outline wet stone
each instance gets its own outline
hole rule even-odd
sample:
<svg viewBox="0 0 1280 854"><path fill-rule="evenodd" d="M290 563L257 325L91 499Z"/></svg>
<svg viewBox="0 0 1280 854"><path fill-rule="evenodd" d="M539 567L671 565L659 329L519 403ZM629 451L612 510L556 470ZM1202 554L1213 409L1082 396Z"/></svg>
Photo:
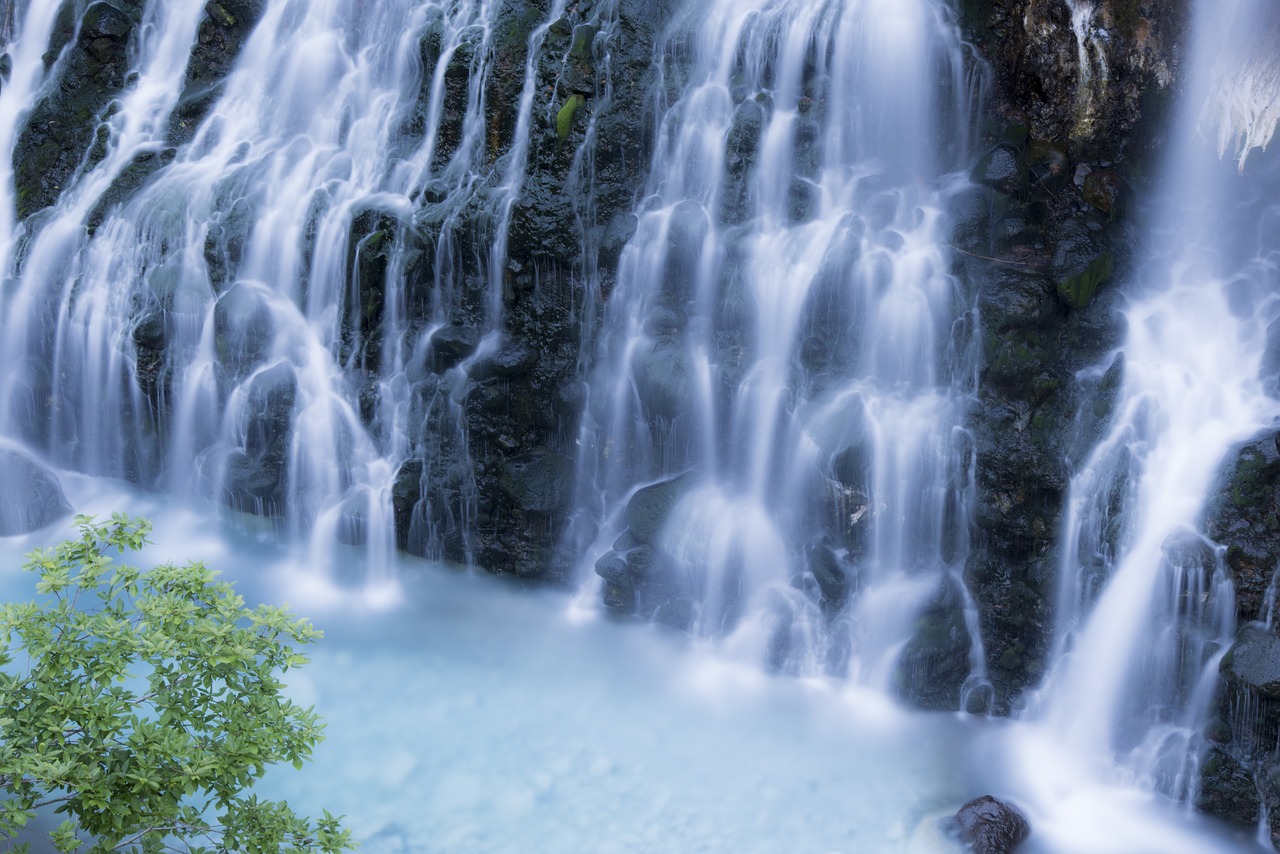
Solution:
<svg viewBox="0 0 1280 854"><path fill-rule="evenodd" d="M973 854L1012 854L1030 834L1030 825L1021 812L1012 806L991 796L982 796L965 804L948 823L948 830L960 840L969 844Z"/></svg>

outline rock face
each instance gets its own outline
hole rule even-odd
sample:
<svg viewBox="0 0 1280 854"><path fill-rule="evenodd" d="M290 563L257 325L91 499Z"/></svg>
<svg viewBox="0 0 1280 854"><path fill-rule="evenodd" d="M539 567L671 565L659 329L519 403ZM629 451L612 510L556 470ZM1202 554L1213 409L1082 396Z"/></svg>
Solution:
<svg viewBox="0 0 1280 854"><path fill-rule="evenodd" d="M1197 804L1203 811L1245 826L1255 826L1264 806L1270 819L1272 843L1280 843L1280 768L1274 761L1275 748L1280 742L1280 637L1262 623L1276 606L1274 586L1280 553L1280 434L1270 432L1243 444L1224 467L1220 489L1209 500L1204 527L1207 535L1226 549L1222 559L1233 581L1236 597L1236 617L1242 628L1221 663L1222 686L1217 718L1207 733L1212 746L1203 765Z"/></svg>
<svg viewBox="0 0 1280 854"><path fill-rule="evenodd" d="M1122 328L1109 278L1127 269L1135 239L1124 217L1109 220L1089 205L1067 175L1071 164L1064 147L1029 138L1024 125L1007 126L991 151L1014 160L998 180L975 188L959 201L954 238L965 278L975 290L981 333L982 366L972 428L977 460L976 535L965 578L977 601L997 711L1018 707L1022 690L1039 681L1047 652L1059 520L1072 463L1091 447L1105 425L1123 376L1123 364L1117 360L1100 380L1080 384L1075 377L1085 368L1096 365L1120 342Z"/></svg>
<svg viewBox="0 0 1280 854"><path fill-rule="evenodd" d="M140 12L140 2L118 3L96 0L78 15L74 4L66 4L56 26L53 44L61 46L66 66L55 91L35 106L18 141L15 160L23 166L15 172L18 217L24 218L53 204L84 158L91 166L106 154L102 143L94 140L95 126L114 95L120 91L130 67L130 43L135 24L131 15Z"/></svg>
<svg viewBox="0 0 1280 854"><path fill-rule="evenodd" d="M991 796L982 796L965 804L949 822L949 828L956 837L970 846L974 854L1013 854L1030 834L1030 825L1020 811L1014 807Z"/></svg>
<svg viewBox="0 0 1280 854"><path fill-rule="evenodd" d="M1066 142L1074 156L1116 161L1149 152L1175 88L1189 4L1186 0L1110 0L1074 6L1066 0L964 0L959 5L962 20L985 57L992 62L997 74L996 99L1001 113L1023 120L1036 139Z"/></svg>

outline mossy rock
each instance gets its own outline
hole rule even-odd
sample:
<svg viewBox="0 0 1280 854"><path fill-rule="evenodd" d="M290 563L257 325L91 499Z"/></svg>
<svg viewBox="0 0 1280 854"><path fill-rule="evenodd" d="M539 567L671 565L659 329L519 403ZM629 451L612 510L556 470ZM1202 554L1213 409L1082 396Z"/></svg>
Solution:
<svg viewBox="0 0 1280 854"><path fill-rule="evenodd" d="M1059 299L1071 309L1082 309L1090 302L1100 287L1110 280L1113 271L1114 257L1109 251L1094 259L1082 272L1068 277L1057 284L1056 291Z"/></svg>

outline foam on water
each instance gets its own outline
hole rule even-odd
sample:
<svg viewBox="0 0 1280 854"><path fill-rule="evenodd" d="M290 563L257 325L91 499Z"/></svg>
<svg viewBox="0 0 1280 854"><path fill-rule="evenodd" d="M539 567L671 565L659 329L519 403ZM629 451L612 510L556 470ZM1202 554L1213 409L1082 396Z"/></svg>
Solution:
<svg viewBox="0 0 1280 854"><path fill-rule="evenodd" d="M424 563L406 564L401 593L389 604L355 564L339 597L318 593L305 548L282 548L267 525L202 503L157 498L109 481L61 473L69 489L88 512L124 510L154 518L157 540L137 563L199 558L228 575L251 601L289 602L325 632L307 667L290 675L290 696L315 708L328 723L327 737L305 770L277 769L263 783L263 792L311 813L326 808L345 815L365 851L382 854L454 850L485 852L749 852L808 851L853 854L963 854L940 823L970 797L994 791L1026 808L1035 831L1024 849L1031 854L1233 854L1252 849L1247 838L1225 834L1148 794L1117 785L1060 786L1064 774L1090 779L1078 753L1025 724L905 711L881 692L827 679L783 679L731 658L708 642L642 625L569 617L563 596L510 588L496 581ZM7 598L30 595L30 579L14 573L18 552L58 539L68 525L8 541L0 577ZM1023 761L1041 772L1022 776Z"/></svg>

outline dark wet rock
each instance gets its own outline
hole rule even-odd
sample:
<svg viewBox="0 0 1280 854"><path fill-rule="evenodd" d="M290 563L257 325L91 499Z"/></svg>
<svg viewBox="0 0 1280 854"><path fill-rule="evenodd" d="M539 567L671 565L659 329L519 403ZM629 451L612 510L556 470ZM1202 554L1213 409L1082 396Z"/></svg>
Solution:
<svg viewBox="0 0 1280 854"><path fill-rule="evenodd" d="M295 372L289 364L280 362L260 372L250 380L248 389L246 442L242 450L234 452L226 460L223 478L223 500L230 506L243 511L269 516L284 516L287 493L287 464L297 386Z"/></svg>
<svg viewBox="0 0 1280 854"><path fill-rule="evenodd" d="M478 346L480 338L479 334L475 328L455 324L442 327L433 333L430 340L430 362L433 371L442 372L455 366L473 354Z"/></svg>
<svg viewBox="0 0 1280 854"><path fill-rule="evenodd" d="M1064 192L1072 180L1072 166L1068 150L1063 144L1039 139L1029 141L1024 150L1023 157L1027 164L1030 179L1042 190L1052 193Z"/></svg>
<svg viewBox="0 0 1280 854"><path fill-rule="evenodd" d="M1125 372L1125 360L1122 352L1116 354L1111 363L1096 381L1090 377L1082 377L1080 384L1080 392L1083 404L1079 410L1075 440L1070 456L1075 459L1080 459L1094 447L1111 421L1123 384Z"/></svg>
<svg viewBox="0 0 1280 854"><path fill-rule="evenodd" d="M1104 236L1091 229L1087 220L1071 220L1059 228L1055 236L1057 243L1051 260L1051 271L1055 281L1057 294L1065 305L1073 309L1082 308L1090 302L1101 286L1111 279L1114 268L1114 257L1109 250Z"/></svg>
<svg viewBox="0 0 1280 854"><path fill-rule="evenodd" d="M625 518L631 535L644 544L656 544L671 512L695 482L693 473L687 472L680 476L644 487L636 491L627 504Z"/></svg>
<svg viewBox="0 0 1280 854"><path fill-rule="evenodd" d="M991 796L982 796L965 804L948 823L948 830L959 839L969 845L973 854L1013 854L1030 834L1030 826L1024 815L1016 808Z"/></svg>
<svg viewBox="0 0 1280 854"><path fill-rule="evenodd" d="M250 34L262 15L264 0L211 0L206 5L188 67L184 87L170 120L169 139L176 144L188 142L222 90L222 85L233 66Z"/></svg>
<svg viewBox="0 0 1280 854"><path fill-rule="evenodd" d="M697 389L683 348L678 340L666 338L657 338L646 342L638 348L632 363L632 372L638 393L649 417L674 418L690 410L696 403Z"/></svg>
<svg viewBox="0 0 1280 854"><path fill-rule="evenodd" d="M651 545L640 545L623 552L614 550L607 553L595 564L595 571L604 581L603 604L617 615L650 619L681 630L687 629L694 618L694 605L680 581L675 565L669 556Z"/></svg>
<svg viewBox="0 0 1280 854"><path fill-rule="evenodd" d="M844 608L854 587L854 573L828 544L822 543L812 543L805 549L806 567L813 577L821 594L820 603L829 613Z"/></svg>
<svg viewBox="0 0 1280 854"><path fill-rule="evenodd" d="M1079 308L1068 312L1057 295L1052 260L1046 251L1015 263L966 261L965 274L977 291L982 353L979 399L971 418L971 436L976 457L975 529L964 575L975 602L998 714L1019 706L1023 692L1042 678L1052 634L1056 543L1071 461L1086 453L1109 417L1123 366L1088 384L1077 379L1090 371L1120 339L1123 328L1115 308L1116 292L1103 288ZM1079 236L1092 249L1112 246L1109 234L1095 235L1081 217L1065 206L1032 215L1041 219L1036 241L1050 241L1049 223L1067 223L1066 234ZM1077 257L1067 252L1061 260L1064 265ZM1058 205L1047 195L1045 204Z"/></svg>
<svg viewBox="0 0 1280 854"><path fill-rule="evenodd" d="M123 88L130 65L130 42L135 24L130 15L105 0L98 0L85 9L73 40L66 45L65 67L53 90L34 106L14 148L17 215L22 219L54 203L81 164L94 165L106 155L106 138L98 134L98 118L105 114L113 97Z"/></svg>
<svg viewBox="0 0 1280 854"><path fill-rule="evenodd" d="M265 355L270 344L273 328L271 313L264 294L260 288L246 283L237 283L223 293L216 302L214 310L215 347L221 364L237 374L251 367Z"/></svg>
<svg viewBox="0 0 1280 854"><path fill-rule="evenodd" d="M990 254L995 195L990 189L983 187L972 187L952 197L950 204L950 213L953 222L951 236L952 244L960 251L981 254Z"/></svg>
<svg viewBox="0 0 1280 854"><path fill-rule="evenodd" d="M1222 681L1217 719L1206 731L1211 747L1201 766L1196 805L1203 812L1243 826L1256 826L1260 815L1264 810L1270 818L1270 830L1273 843L1280 839L1280 767L1274 751L1280 742L1280 637L1261 623L1246 623L1238 632L1234 642L1219 664Z"/></svg>
<svg viewBox="0 0 1280 854"><path fill-rule="evenodd" d="M586 408L589 392L587 385L583 381L574 380L559 387L556 393L555 408L559 414L567 416L575 416L581 414Z"/></svg>
<svg viewBox="0 0 1280 854"><path fill-rule="evenodd" d="M972 173L972 179L977 183L991 188L1008 196L1020 192L1026 184L1028 175L1026 164L1018 150L1010 145L1002 144L991 149L978 163Z"/></svg>
<svg viewBox="0 0 1280 854"><path fill-rule="evenodd" d="M1227 683L1247 691L1253 695L1270 700L1280 700L1280 637L1257 624L1248 624L1241 629L1234 644L1221 661L1220 672Z"/></svg>
<svg viewBox="0 0 1280 854"><path fill-rule="evenodd" d="M1120 174L1110 169L1095 169L1085 177L1081 191L1083 199L1095 209L1106 215L1113 216L1120 212L1126 187L1124 180Z"/></svg>
<svg viewBox="0 0 1280 854"><path fill-rule="evenodd" d="M72 509L65 496L58 478L54 472L24 451L3 446L0 450L0 482L4 485L3 496L0 500L0 537L20 535L42 528L70 514Z"/></svg>
<svg viewBox="0 0 1280 854"><path fill-rule="evenodd" d="M423 539L420 525L416 515L422 496L422 482L423 464L420 459L412 459L405 462L396 474L392 489L392 506L397 547L404 551L424 555Z"/></svg>
<svg viewBox="0 0 1280 854"><path fill-rule="evenodd" d="M1111 279L1114 263L1112 254L1104 252L1096 257L1077 273L1071 274L1059 281L1056 287L1056 293L1065 305L1073 309L1079 309L1086 306L1100 287L1104 285Z"/></svg>
<svg viewBox="0 0 1280 854"><path fill-rule="evenodd" d="M516 377L529 373L537 364L540 357L536 349L523 342L510 342L491 356L482 358L471 369L471 377L479 381L495 377Z"/></svg>
<svg viewBox="0 0 1280 854"><path fill-rule="evenodd" d="M1226 547L1224 559L1235 586L1238 618L1242 623L1261 618L1271 603L1264 600L1280 561L1280 433L1268 433L1241 446L1224 466L1221 485L1211 497L1206 511L1205 532L1214 541Z"/></svg>
<svg viewBox="0 0 1280 854"><path fill-rule="evenodd" d="M594 566L595 571L607 584L630 591L634 590L634 583L625 554L612 550L597 560Z"/></svg>
<svg viewBox="0 0 1280 854"><path fill-rule="evenodd" d="M511 459L505 462L501 485L522 512L549 515L565 511L571 502L575 483L575 466L573 460L565 456L548 452L544 452Z"/></svg>
<svg viewBox="0 0 1280 854"><path fill-rule="evenodd" d="M1195 803L1198 810L1243 827L1253 827L1257 826L1261 805L1258 790L1253 774L1238 761L1220 748L1214 747L1209 750L1201 766L1201 779Z"/></svg>
<svg viewBox="0 0 1280 854"><path fill-rule="evenodd" d="M972 640L965 618L965 597L959 581L949 576L943 580L914 623L912 636L900 655L895 669L894 682L899 696L916 707L930 710L947 711L959 709L963 686L969 675Z"/></svg>
<svg viewBox="0 0 1280 854"><path fill-rule="evenodd" d="M993 268L979 293L978 304L984 324L990 330L1000 333L1045 329L1059 320L1052 296L1054 287L1043 273L1020 266L1000 265ZM1018 375L1024 375L1025 371L1017 370Z"/></svg>
<svg viewBox="0 0 1280 854"><path fill-rule="evenodd" d="M1157 143L1177 79L1189 4L1184 0L1156 3L1138 3L1131 0L1103 0L1094 5L1095 13L1085 20L1085 45L1081 51L1067 0L1000 0L996 2L967 1L959 3L960 20L981 53L992 63L996 77L995 90L998 109L1005 115L1018 117L1036 139L1064 141L1073 156L1109 153L1112 160L1146 153Z"/></svg>

